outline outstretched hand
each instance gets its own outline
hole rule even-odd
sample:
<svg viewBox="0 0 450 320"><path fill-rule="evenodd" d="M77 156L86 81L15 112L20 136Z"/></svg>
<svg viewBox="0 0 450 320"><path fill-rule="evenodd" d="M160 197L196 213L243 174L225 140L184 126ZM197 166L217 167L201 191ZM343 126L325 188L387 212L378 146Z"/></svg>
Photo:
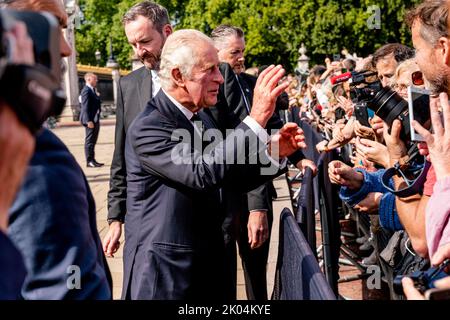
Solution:
<svg viewBox="0 0 450 320"><path fill-rule="evenodd" d="M293 123L287 123L274 135L271 138L269 145L269 154L274 158L282 158L286 157L290 155L299 149L306 148L305 139L303 131L297 124Z"/></svg>
<svg viewBox="0 0 450 320"><path fill-rule="evenodd" d="M353 190L360 188L363 182L363 175L355 170L349 166L340 161L336 160L329 163L328 172L330 180L332 183L347 187Z"/></svg>

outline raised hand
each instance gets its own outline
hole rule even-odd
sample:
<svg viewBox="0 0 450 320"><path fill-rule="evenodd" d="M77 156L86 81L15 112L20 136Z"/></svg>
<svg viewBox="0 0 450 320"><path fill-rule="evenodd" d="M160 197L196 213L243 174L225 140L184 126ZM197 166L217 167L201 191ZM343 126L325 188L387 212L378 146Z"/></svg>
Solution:
<svg viewBox="0 0 450 320"><path fill-rule="evenodd" d="M389 158L388 151L386 146L378 142L366 139L361 139L358 137L356 141L356 151L358 155L365 159L376 163L386 168L389 166Z"/></svg>
<svg viewBox="0 0 450 320"><path fill-rule="evenodd" d="M254 119L264 128L275 110L275 104L278 96L288 87L288 83L286 82L279 84L279 82L285 74L285 71L281 65L275 66L271 65L260 74L256 83L254 90L254 97L250 116Z"/></svg>
<svg viewBox="0 0 450 320"><path fill-rule="evenodd" d="M384 139L388 150L389 156L389 166L393 166L397 162L404 156L408 153L405 145L403 141L401 141L400 136L402 125L399 120L394 120L391 128L391 132L389 134L389 129L388 125L384 122Z"/></svg>
<svg viewBox="0 0 450 320"><path fill-rule="evenodd" d="M361 125L359 121L355 121L354 130L357 136L370 139L375 137L375 132L370 128L363 125Z"/></svg>
<svg viewBox="0 0 450 320"><path fill-rule="evenodd" d="M335 161L329 162L328 172L331 183L337 184L341 186L345 186L353 190L358 189L362 186L363 180L364 178L362 174L356 171L349 166L340 161Z"/></svg>
<svg viewBox="0 0 450 320"><path fill-rule="evenodd" d="M450 175L450 161L449 163L450 155L450 108L448 100L448 95L445 93L440 93L439 99L443 114L444 123L442 123L440 114L438 110L438 102L436 98L430 101L430 113L434 134L424 128L416 121L413 122L413 126L418 133L424 138L428 149L429 155L437 176L440 179ZM424 149L421 153L425 154Z"/></svg>
<svg viewBox="0 0 450 320"><path fill-rule="evenodd" d="M374 117L368 120L372 128L375 133L378 142L383 140L383 130L384 128L382 119L376 115L374 115Z"/></svg>

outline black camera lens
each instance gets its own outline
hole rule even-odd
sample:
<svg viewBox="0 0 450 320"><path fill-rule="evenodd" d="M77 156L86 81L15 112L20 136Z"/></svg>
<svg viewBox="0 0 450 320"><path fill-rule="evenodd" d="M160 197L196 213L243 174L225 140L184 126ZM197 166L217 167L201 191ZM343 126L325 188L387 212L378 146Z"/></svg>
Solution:
<svg viewBox="0 0 450 320"><path fill-rule="evenodd" d="M384 87L379 91L377 92L375 96L370 102L370 107L375 113L378 116L391 127L395 119L400 120L402 125L401 138L404 142L409 141L409 117L408 102L395 92L395 91L388 87Z"/></svg>
<svg viewBox="0 0 450 320"><path fill-rule="evenodd" d="M406 100L405 100L394 91L388 87L384 87L377 93L371 103L374 109L375 114L382 118L390 127L394 120L399 118L401 114L408 110L408 105Z"/></svg>

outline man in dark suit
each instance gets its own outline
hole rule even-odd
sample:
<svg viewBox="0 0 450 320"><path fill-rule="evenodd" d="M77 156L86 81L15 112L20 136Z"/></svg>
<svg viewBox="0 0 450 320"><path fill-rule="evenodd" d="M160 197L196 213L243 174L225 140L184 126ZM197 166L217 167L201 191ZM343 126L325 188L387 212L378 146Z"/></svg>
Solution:
<svg viewBox="0 0 450 320"><path fill-rule="evenodd" d="M234 257L236 254L235 239L238 244L245 278L247 298L251 300L267 300L266 268L269 251L270 237L273 218L272 205L272 197L276 194L271 180L246 194L238 194L234 192L229 197L227 218L224 224L225 242L227 246L231 269L236 270L236 261ZM220 70L225 80L220 87L217 104L213 107L206 110L215 120L222 132L236 127L244 118L250 114L253 102L253 92L256 84L257 78L248 74L244 73L245 68L244 63L245 41L242 29L228 25L220 25L212 31L211 36L218 50L219 60L221 61ZM276 111L269 121L267 128L271 130L278 130L283 124ZM300 151L289 159L295 164L304 163L303 156ZM282 101L277 98L277 107Z"/></svg>
<svg viewBox="0 0 450 320"><path fill-rule="evenodd" d="M98 139L100 126L101 101L96 91L98 79L96 75L92 73L86 73L84 77L86 83L81 92L81 102L80 121L86 129L85 148L85 152L87 167L91 167L94 168L103 166L103 163L98 163L95 159L95 145Z"/></svg>
<svg viewBox="0 0 450 320"><path fill-rule="evenodd" d="M101 242L97 231L95 203L82 170L66 147L53 133L43 128L36 137L36 147L21 188L10 210L8 234L14 244L22 254L26 265L27 273L21 292L21 297L25 299L111 299L111 278L101 246ZM22 9L48 12L56 17L62 28L66 27L68 18L62 2L58 0L37 1L29 0L17 0L7 6L12 9ZM66 57L71 54L71 50L61 34L60 48L61 56Z"/></svg>
<svg viewBox="0 0 450 320"><path fill-rule="evenodd" d="M219 85L224 81L218 69L219 63L216 50L211 40L199 31L191 30L178 30L168 38L162 52L160 75L162 89L135 120L128 131L126 150L127 176L128 185L127 212L125 219L124 277L123 298L138 299L163 299L212 300L235 299L230 293L231 278L227 271L225 251L221 227L225 216L223 190L229 188L248 190L280 173L281 164L272 165L272 175L262 175L262 163L271 163L269 154L273 154L272 142L279 141L279 156L272 160L279 161L299 148L304 146L302 132L296 124L289 124L270 140L264 128L273 112L276 98L286 87L278 84L285 71L280 67L271 67L260 76L255 91L255 104L250 115L224 141L210 118L204 114L197 114L201 109L216 104ZM241 138L245 139L240 144L234 140ZM257 155L255 163L248 161Z"/></svg>
<svg viewBox="0 0 450 320"><path fill-rule="evenodd" d="M150 1L143 1L130 8L123 18L123 22L128 40L132 46L135 54L140 60L145 65L119 80L116 112L115 146L111 167L110 189L108 195L108 216L109 230L103 241L103 248L106 255L112 257L119 248L120 244L119 240L122 233L122 225L124 221L126 212L126 196L127 190L125 156L125 148L126 134L131 123L145 107L150 99L156 95L160 88L158 73L161 51L167 37L172 33L167 10L160 5Z"/></svg>

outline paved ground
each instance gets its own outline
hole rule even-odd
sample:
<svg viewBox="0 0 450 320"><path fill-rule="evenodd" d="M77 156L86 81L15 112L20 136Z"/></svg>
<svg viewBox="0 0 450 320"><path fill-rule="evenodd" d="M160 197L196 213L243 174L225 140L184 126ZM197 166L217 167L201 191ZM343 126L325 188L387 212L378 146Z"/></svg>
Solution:
<svg viewBox="0 0 450 320"><path fill-rule="evenodd" d="M86 168L86 164L84 156L84 128L74 123L66 123L64 127L57 128L53 130L66 144L83 169L88 180L96 202L98 230L102 239L108 230L107 220L107 194L109 187L110 165L114 147L114 119L109 119L102 122L98 142L96 148L96 158L98 162L105 163L105 166L101 168ZM273 225L268 267L268 288L269 296L272 292L275 268L276 264L278 237L279 219L279 214L284 207L291 207L286 183L284 178L280 178L274 183L279 197L274 203L274 221ZM122 246L120 251L116 254L114 258L108 258L108 262L113 278L113 295L114 299L119 299L121 294L122 286ZM238 299L242 300L246 299L243 273L239 260L238 265Z"/></svg>

